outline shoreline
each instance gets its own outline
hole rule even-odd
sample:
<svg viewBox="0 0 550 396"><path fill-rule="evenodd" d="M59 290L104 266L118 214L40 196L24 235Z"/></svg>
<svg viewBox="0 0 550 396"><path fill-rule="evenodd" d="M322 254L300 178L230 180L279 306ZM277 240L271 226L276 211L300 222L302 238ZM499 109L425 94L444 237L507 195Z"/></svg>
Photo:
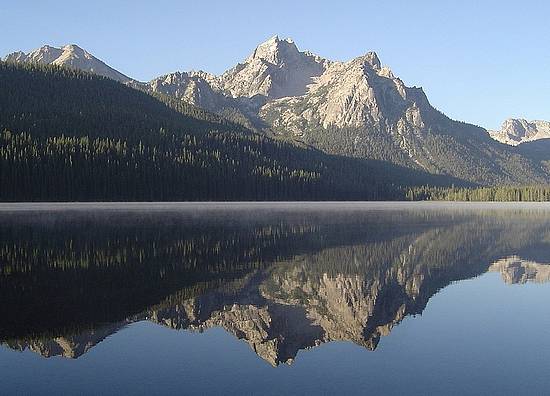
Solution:
<svg viewBox="0 0 550 396"><path fill-rule="evenodd" d="M550 202L492 201L478 202L464 201L212 201L166 202L158 202L8 202L0 203L0 212L54 211L118 210L139 211L147 210L152 211L181 210L295 210L319 210L323 209L346 210L362 209L367 210L429 209L546 209L550 210Z"/></svg>

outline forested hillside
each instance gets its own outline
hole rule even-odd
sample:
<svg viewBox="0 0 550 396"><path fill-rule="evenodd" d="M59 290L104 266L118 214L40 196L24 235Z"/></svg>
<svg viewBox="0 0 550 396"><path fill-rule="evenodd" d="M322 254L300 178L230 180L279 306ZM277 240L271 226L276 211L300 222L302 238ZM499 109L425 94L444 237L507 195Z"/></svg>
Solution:
<svg viewBox="0 0 550 396"><path fill-rule="evenodd" d="M0 201L169 200L260 200L403 199L403 187L424 184L444 186L461 181L431 175L382 162L331 156L316 150L302 148L255 134L246 129L196 107L161 97L154 97L109 79L78 71L51 66L0 63Z"/></svg>

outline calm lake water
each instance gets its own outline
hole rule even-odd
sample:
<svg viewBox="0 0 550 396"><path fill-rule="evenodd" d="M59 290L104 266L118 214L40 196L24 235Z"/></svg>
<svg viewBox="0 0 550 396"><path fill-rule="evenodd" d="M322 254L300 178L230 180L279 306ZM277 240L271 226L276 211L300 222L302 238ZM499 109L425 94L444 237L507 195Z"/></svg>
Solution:
<svg viewBox="0 0 550 396"><path fill-rule="evenodd" d="M550 206L543 204L329 203L272 204L243 203L239 204L152 204L0 205L0 394L360 394L548 394L550 385Z"/></svg>

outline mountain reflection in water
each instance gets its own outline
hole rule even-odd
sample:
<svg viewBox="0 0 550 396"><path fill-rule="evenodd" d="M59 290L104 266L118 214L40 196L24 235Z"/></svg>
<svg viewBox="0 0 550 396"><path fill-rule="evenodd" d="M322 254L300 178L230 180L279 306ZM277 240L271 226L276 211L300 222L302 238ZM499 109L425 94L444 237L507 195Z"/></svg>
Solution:
<svg viewBox="0 0 550 396"><path fill-rule="evenodd" d="M372 351L407 315L421 314L431 297L452 282L475 277L488 271L500 272L505 283L548 282L550 276L550 213L538 207L501 209L419 205L397 206L390 209L375 205L250 205L189 205L126 209L116 206L97 209L0 211L0 340L7 347L19 350L29 349L46 357L58 355L77 359L107 337L133 322L148 320L172 328L201 332L212 327L219 327L247 342L255 353L273 366L292 363L298 351L336 340L351 341Z"/></svg>

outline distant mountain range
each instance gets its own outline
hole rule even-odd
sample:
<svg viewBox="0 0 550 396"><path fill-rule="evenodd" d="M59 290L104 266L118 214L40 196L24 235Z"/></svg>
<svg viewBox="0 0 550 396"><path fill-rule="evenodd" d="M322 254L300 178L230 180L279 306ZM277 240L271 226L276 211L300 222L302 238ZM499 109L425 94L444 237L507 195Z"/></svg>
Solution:
<svg viewBox="0 0 550 396"><path fill-rule="evenodd" d="M73 44L58 48L47 45L30 52L26 54L20 51L9 54L3 60L7 62L30 62L46 64L50 64L69 67L97 74L125 83L132 80L123 74L112 68L83 49Z"/></svg>
<svg viewBox="0 0 550 396"><path fill-rule="evenodd" d="M490 136L496 140L506 144L515 146L526 142L530 142L542 139L546 139L550 138L550 122L538 120L532 121L528 121L524 119L507 119L502 125L501 129L497 131L489 131Z"/></svg>
<svg viewBox="0 0 550 396"><path fill-rule="evenodd" d="M542 122L528 123L521 120L507 121L500 132L489 132L480 127L452 120L431 105L422 88L408 86L387 67L382 65L376 53L371 52L347 62L332 61L308 52L300 51L291 39L281 39L276 36L262 43L241 63L218 76L203 71L175 72L158 77L148 82L139 82L111 68L84 50L74 45L57 48L46 46L27 54L19 52L8 55L5 60L13 62L32 62L49 63L76 68L105 76L150 93L166 95L221 115L250 129L268 136L319 149L329 154L378 160L430 173L447 176L482 185L521 184L541 184L550 182L550 172L546 164L550 157L542 155L535 148L527 151L537 151L538 155L530 156L526 150L518 150L513 145L550 136L548 125Z"/></svg>

